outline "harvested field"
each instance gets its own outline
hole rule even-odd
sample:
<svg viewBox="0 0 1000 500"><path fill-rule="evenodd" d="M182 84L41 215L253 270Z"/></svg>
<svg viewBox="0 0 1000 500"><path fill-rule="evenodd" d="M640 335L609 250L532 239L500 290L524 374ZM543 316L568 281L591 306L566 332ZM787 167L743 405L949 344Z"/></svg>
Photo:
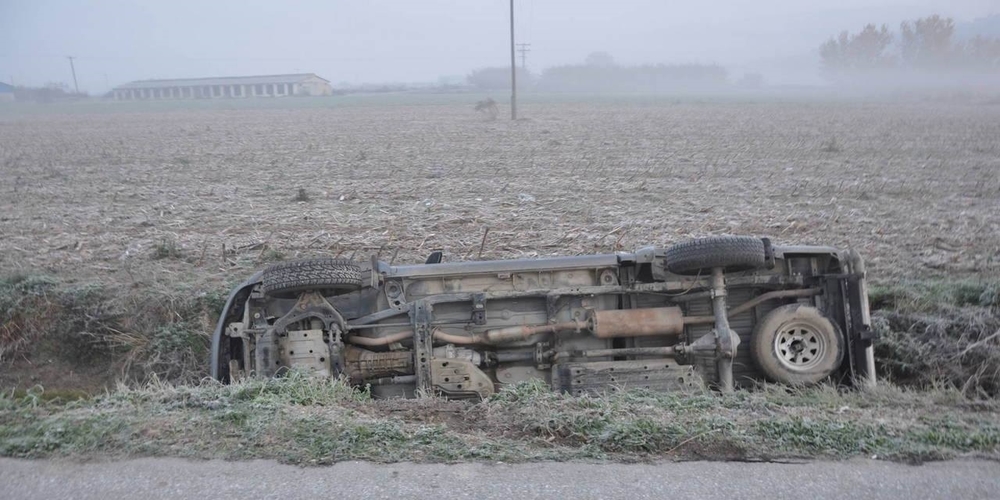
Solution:
<svg viewBox="0 0 1000 500"><path fill-rule="evenodd" d="M650 101L626 99L590 103L529 99L520 121L488 120L472 111L473 96L424 96L380 102L364 99L107 104L0 107L0 389L0 455L29 457L162 455L277 459L305 465L348 459L399 461L685 458L748 459L869 456L912 461L971 455L998 457L997 396L1000 386L1000 105ZM507 258L617 251L722 233L766 235L781 243L824 244L858 248L869 261L880 374L920 392L884 383L874 391L839 391L829 385L798 392L774 387L732 395L620 393L599 398L570 398L531 384L508 388L482 404L427 399L377 402L336 382L290 378L222 386L201 379L207 375L208 334L230 286L269 261L321 253L418 263L437 248L450 260ZM132 382L105 393L117 378Z"/></svg>
<svg viewBox="0 0 1000 500"><path fill-rule="evenodd" d="M363 257L375 253L398 262L420 261L433 249L444 249L448 260L502 258L613 251L719 233L771 235L777 242L842 245L859 249L868 258L875 281L944 276L977 279L1000 272L1000 105L682 102L667 101L528 102L521 121L488 121L472 111L472 97L413 99L386 104L362 100L346 106L336 100L260 105L229 103L73 107L72 112L12 108L0 125L0 273L45 271L66 278L117 283L184 281L215 286L238 279L267 259L326 253Z"/></svg>

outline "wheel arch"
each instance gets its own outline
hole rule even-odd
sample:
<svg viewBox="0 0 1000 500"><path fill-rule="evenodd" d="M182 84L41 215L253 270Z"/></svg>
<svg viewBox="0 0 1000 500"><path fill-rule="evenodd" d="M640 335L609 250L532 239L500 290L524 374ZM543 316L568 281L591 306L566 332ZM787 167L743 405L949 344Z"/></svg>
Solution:
<svg viewBox="0 0 1000 500"><path fill-rule="evenodd" d="M221 357L225 352L223 343L225 327L235 318L242 315L245 302L253 288L261 282L262 271L258 271L231 291L221 312L212 336L210 358L210 375L212 379L226 383L229 377L229 369L228 362L223 363Z"/></svg>

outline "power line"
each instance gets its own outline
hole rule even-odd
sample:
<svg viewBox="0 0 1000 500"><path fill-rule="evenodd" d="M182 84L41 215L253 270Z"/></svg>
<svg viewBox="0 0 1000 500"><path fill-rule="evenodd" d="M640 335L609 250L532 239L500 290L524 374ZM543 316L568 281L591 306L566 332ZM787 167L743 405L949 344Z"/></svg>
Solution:
<svg viewBox="0 0 1000 500"><path fill-rule="evenodd" d="M510 0L510 49L511 71L511 120L517 120L516 99L516 70L515 47L515 36L514 13L514 0Z"/></svg>
<svg viewBox="0 0 1000 500"><path fill-rule="evenodd" d="M520 53L522 70L526 70L526 57L527 53L531 51L530 46L532 45L529 43L518 43L517 46L518 47L517 51Z"/></svg>

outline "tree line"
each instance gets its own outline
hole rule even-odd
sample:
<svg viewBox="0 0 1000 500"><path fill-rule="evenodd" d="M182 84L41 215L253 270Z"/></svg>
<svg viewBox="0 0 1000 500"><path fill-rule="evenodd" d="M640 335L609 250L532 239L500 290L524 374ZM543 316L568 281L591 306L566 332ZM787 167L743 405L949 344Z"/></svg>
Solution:
<svg viewBox="0 0 1000 500"><path fill-rule="evenodd" d="M980 76L993 77L1000 75L1000 39L978 35L963 42L955 39L955 24L953 19L934 15L901 23L898 33L894 32L886 25L879 26L868 24L855 34L844 31L823 43L819 48L823 73L829 79L839 82L848 82L868 79L873 77L905 74L913 76L942 77L948 75Z"/></svg>
<svg viewBox="0 0 1000 500"><path fill-rule="evenodd" d="M70 91L67 84L59 82L49 82L41 87L15 86L13 90L15 99L20 102L32 102L47 103L59 101L74 100L88 97L87 92L75 93Z"/></svg>
<svg viewBox="0 0 1000 500"><path fill-rule="evenodd" d="M609 53L596 52L589 55L583 63L548 67L536 76L520 68L516 69L519 87L530 87L542 91L621 92L653 92L692 88L700 89L725 86L729 75L723 67L715 65L690 64L622 65L617 63ZM475 70L467 78L469 84L484 90L494 90L510 88L510 67L489 67Z"/></svg>

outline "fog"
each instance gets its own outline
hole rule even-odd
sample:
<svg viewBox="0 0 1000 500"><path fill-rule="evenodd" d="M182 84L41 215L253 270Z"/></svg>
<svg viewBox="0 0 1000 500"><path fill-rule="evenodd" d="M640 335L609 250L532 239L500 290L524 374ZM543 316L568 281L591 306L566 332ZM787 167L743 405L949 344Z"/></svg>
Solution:
<svg viewBox="0 0 1000 500"><path fill-rule="evenodd" d="M0 80L20 85L41 85L51 82L73 83L66 56L74 56L81 91L99 93L128 81L142 79L313 72L335 83L460 81L475 68L509 65L508 3L503 0L432 0L417 2L303 0L298 2L212 1L131 2L108 0L54 0L41 2L0 0ZM858 31L866 22L897 27L901 21L936 14L963 22L1000 12L995 0L842 0L825 4L788 0L705 2L687 5L659 0L596 1L592 0L515 0L517 41L532 44L526 65L533 73L557 65L580 63L592 52L605 51L620 64L716 64L725 67L733 80L745 72L761 72L769 84L820 84L818 45L843 30Z"/></svg>

